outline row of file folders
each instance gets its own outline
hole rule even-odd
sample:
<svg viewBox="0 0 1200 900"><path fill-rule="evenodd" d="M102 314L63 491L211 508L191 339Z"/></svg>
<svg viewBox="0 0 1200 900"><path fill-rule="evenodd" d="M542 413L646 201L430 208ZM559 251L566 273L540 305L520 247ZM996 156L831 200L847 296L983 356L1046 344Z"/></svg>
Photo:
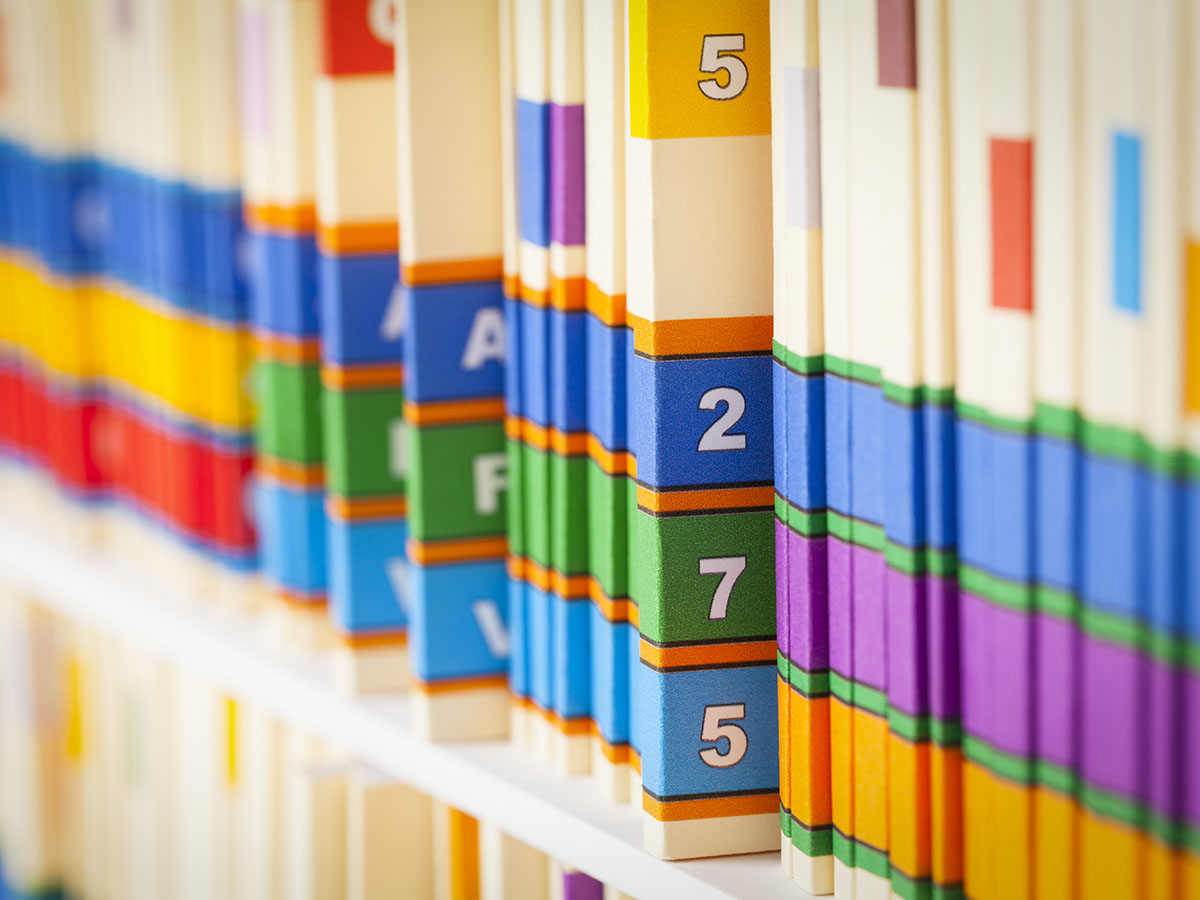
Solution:
<svg viewBox="0 0 1200 900"><path fill-rule="evenodd" d="M0 205L0 437L14 466L44 478L114 533L154 535L155 554L202 568L214 591L255 597L336 641L339 675L350 691L411 689L420 730L434 740L501 737L643 809L647 850L670 859L781 849L784 869L809 892L849 897L1200 897L1200 63L1200 10L1194 1L907 0L5 0Z"/></svg>
<svg viewBox="0 0 1200 900"><path fill-rule="evenodd" d="M93 898L207 900L632 900L628 895L509 836L497 826L429 796L350 755L332 731L322 741L282 721L258 702L229 696L179 659L163 658L132 640L104 635L39 607L42 598L0 588L0 641L29 650L6 654L0 663L5 687L0 697L0 896L7 900L89 900Z"/></svg>

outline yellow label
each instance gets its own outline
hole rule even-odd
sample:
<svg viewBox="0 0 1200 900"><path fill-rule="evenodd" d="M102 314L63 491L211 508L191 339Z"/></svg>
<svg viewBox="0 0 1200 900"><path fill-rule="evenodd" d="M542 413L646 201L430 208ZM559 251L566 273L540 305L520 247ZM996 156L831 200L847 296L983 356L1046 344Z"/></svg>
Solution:
<svg viewBox="0 0 1200 900"><path fill-rule="evenodd" d="M238 781L238 755L237 751L238 735L237 725L238 721L238 709L236 701L228 696L225 700L226 716L226 782L228 787L235 787Z"/></svg>
<svg viewBox="0 0 1200 900"><path fill-rule="evenodd" d="M82 687L83 676L81 664L75 656L71 655L66 662L65 685L67 694L66 705L65 753L69 759L77 760L82 757L84 750L83 732Z"/></svg>
<svg viewBox="0 0 1200 900"><path fill-rule="evenodd" d="M675 138L767 135L771 133L769 0L629 0L631 136L645 138Z"/></svg>
<svg viewBox="0 0 1200 900"><path fill-rule="evenodd" d="M1186 246L1184 366L1185 370L1184 383L1184 407L1186 413L1200 413L1200 241L1189 241Z"/></svg>

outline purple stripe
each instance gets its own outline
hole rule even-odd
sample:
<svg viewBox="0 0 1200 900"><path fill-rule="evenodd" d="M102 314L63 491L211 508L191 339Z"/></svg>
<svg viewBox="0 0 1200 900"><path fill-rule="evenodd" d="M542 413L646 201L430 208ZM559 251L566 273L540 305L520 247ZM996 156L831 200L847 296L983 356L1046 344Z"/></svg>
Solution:
<svg viewBox="0 0 1200 900"><path fill-rule="evenodd" d="M1145 688L1148 683L1147 660L1134 650L1094 639L1083 641L1083 698L1082 775L1093 786L1131 798L1144 797L1142 778L1146 763L1140 750L1147 738L1148 712L1145 701Z"/></svg>
<svg viewBox="0 0 1200 900"><path fill-rule="evenodd" d="M775 520L775 562L777 646L786 656L790 651L789 637L790 627L790 612L788 566L788 527L782 522Z"/></svg>
<svg viewBox="0 0 1200 900"><path fill-rule="evenodd" d="M563 245L582 245L585 239L585 210L584 109L581 104L565 106L551 103L550 108L550 217L551 241Z"/></svg>
<svg viewBox="0 0 1200 900"><path fill-rule="evenodd" d="M853 553L854 579L853 593L854 611L854 679L858 682L882 691L887 690L887 628L885 595L887 566L883 553L855 546Z"/></svg>
<svg viewBox="0 0 1200 900"><path fill-rule="evenodd" d="M841 675L880 690L886 690L886 629L884 596L886 564L882 553L847 544L836 537L828 537L828 580L829 624L831 637L830 666Z"/></svg>
<svg viewBox="0 0 1200 900"><path fill-rule="evenodd" d="M1034 618L1026 612L992 606L993 676L994 685L992 714L994 745L1004 751L1031 759L1034 753Z"/></svg>
<svg viewBox="0 0 1200 900"><path fill-rule="evenodd" d="M1078 727L1078 670L1080 655L1080 636L1073 623L1054 616L1043 614L1036 617L1037 717L1037 753L1040 758L1060 766L1073 768L1076 762L1076 731Z"/></svg>
<svg viewBox="0 0 1200 900"><path fill-rule="evenodd" d="M963 590L960 594L962 725L965 732L989 741L993 740L991 723L993 700L993 643L991 639L991 606L986 600Z"/></svg>
<svg viewBox="0 0 1200 900"><path fill-rule="evenodd" d="M961 685L959 653L960 631L959 593L956 581L931 575L926 578L928 603L930 712L939 719L958 718L961 714Z"/></svg>
<svg viewBox="0 0 1200 900"><path fill-rule="evenodd" d="M829 651L829 665L831 669L846 678L853 678L853 623L851 589L852 581L852 546L838 539L831 537L827 539Z"/></svg>
<svg viewBox="0 0 1200 900"><path fill-rule="evenodd" d="M1033 621L1027 613L996 606L977 596L964 591L961 595L963 726L966 732L986 741L1002 751L1024 757L1032 757L1034 748L1034 727L1033 664L1034 660Z"/></svg>
<svg viewBox="0 0 1200 900"><path fill-rule="evenodd" d="M1190 763L1182 768L1183 782L1180 793L1184 796L1186 819L1192 823L1200 825L1200 767L1193 762L1200 758L1200 675L1192 672L1185 678L1183 704L1178 713L1183 721L1181 748L1182 758Z"/></svg>
<svg viewBox="0 0 1200 900"><path fill-rule="evenodd" d="M603 886L601 882L581 872L563 872L563 900L603 900Z"/></svg>
<svg viewBox="0 0 1200 900"><path fill-rule="evenodd" d="M887 688L889 705L911 715L924 715L928 709L927 626L926 579L913 577L890 568L886 575L887 659Z"/></svg>
<svg viewBox="0 0 1200 900"><path fill-rule="evenodd" d="M1183 724L1180 716L1186 677L1182 672L1152 662L1147 665L1148 691L1148 738L1149 766L1148 803L1155 809L1173 818L1179 818L1184 813L1185 803L1180 789L1182 781L1182 750Z"/></svg>
<svg viewBox="0 0 1200 900"><path fill-rule="evenodd" d="M828 551L826 538L807 539L785 528L787 535L787 566L789 613L788 657L796 664L809 671L827 668L830 664L830 621L828 583Z"/></svg>

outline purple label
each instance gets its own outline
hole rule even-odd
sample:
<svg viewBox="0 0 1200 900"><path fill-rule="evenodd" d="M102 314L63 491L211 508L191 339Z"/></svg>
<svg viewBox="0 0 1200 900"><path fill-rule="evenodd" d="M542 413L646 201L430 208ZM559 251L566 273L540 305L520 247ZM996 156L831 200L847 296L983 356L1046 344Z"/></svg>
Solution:
<svg viewBox="0 0 1200 900"><path fill-rule="evenodd" d="M239 46L240 80L242 100L241 109L243 130L247 135L262 136L268 132L270 123L268 33L265 13L257 10L247 10L240 13L238 30Z"/></svg>
<svg viewBox="0 0 1200 900"><path fill-rule="evenodd" d="M550 219L551 241L564 246L581 245L585 239L585 198L584 109L582 105L566 105L550 104Z"/></svg>

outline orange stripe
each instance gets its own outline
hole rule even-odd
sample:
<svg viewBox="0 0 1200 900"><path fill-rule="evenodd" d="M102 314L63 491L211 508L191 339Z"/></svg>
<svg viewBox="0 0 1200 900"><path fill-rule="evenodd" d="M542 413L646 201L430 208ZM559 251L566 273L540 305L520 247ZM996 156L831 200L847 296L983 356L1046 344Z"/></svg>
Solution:
<svg viewBox="0 0 1200 900"><path fill-rule="evenodd" d="M332 517L345 521L365 520L402 517L406 515L407 509L406 496L359 498L350 498L327 494L326 509Z"/></svg>
<svg viewBox="0 0 1200 900"><path fill-rule="evenodd" d="M470 539L433 542L422 542L411 538L407 543L408 554L411 560L420 564L431 564L480 559L493 559L505 556L507 552L507 539L502 536Z"/></svg>
<svg viewBox="0 0 1200 900"><path fill-rule="evenodd" d="M407 632L402 630L394 631L375 631L358 633L337 631L335 635L338 642L344 646L352 648L403 647L407 645Z"/></svg>
<svg viewBox="0 0 1200 900"><path fill-rule="evenodd" d="M597 724L592 721L590 732L597 740L602 752L609 762L615 765L623 764L628 765L630 761L631 749L628 744L613 745L606 740L601 733Z"/></svg>
<svg viewBox="0 0 1200 900"><path fill-rule="evenodd" d="M614 327L623 327L626 323L626 294L607 295L589 280L586 284L586 307L589 312L604 323Z"/></svg>
<svg viewBox="0 0 1200 900"><path fill-rule="evenodd" d="M776 656L776 642L772 640L735 642L724 644L714 644L662 647L656 646L643 639L640 643L640 659L658 668L672 668L689 666L720 665L750 662L772 662Z"/></svg>
<svg viewBox="0 0 1200 900"><path fill-rule="evenodd" d="M560 597L568 599L583 598L588 596L589 575L575 575L569 576L552 569L551 574L551 590Z"/></svg>
<svg viewBox="0 0 1200 900"><path fill-rule="evenodd" d="M264 455L257 458L255 462L256 475L263 478L268 478L285 484L306 487L318 487L324 484L325 478L324 467L322 463L307 464L284 460Z"/></svg>
<svg viewBox="0 0 1200 900"><path fill-rule="evenodd" d="M622 623L628 621L631 604L627 597L614 599L607 596L596 577L588 577L588 596L601 612L607 621L615 623Z"/></svg>
<svg viewBox="0 0 1200 900"><path fill-rule="evenodd" d="M403 364L343 367L333 364L326 364L321 367L321 381L327 387L337 389L380 387L401 387L403 380Z"/></svg>
<svg viewBox="0 0 1200 900"><path fill-rule="evenodd" d="M615 475L625 475L636 471L636 462L632 454L626 451L611 452L594 436L587 433L586 438L586 447L588 455L607 473Z"/></svg>
<svg viewBox="0 0 1200 900"><path fill-rule="evenodd" d="M534 705L534 710L553 727L562 733L568 735L589 734L595 725L588 717L565 719L552 710L546 710Z"/></svg>
<svg viewBox="0 0 1200 900"><path fill-rule="evenodd" d="M318 229L318 244L323 251L334 254L394 254L398 252L399 244L399 235L398 224L394 221L333 225L320 225Z"/></svg>
<svg viewBox="0 0 1200 900"><path fill-rule="evenodd" d="M550 305L561 311L581 311L585 309L586 301L585 279L581 276L562 278L551 276L549 293L550 297Z"/></svg>
<svg viewBox="0 0 1200 900"><path fill-rule="evenodd" d="M504 397L493 398L423 403L406 402L404 408L404 419L412 424L421 426L443 424L489 421L498 421L504 414Z"/></svg>
<svg viewBox="0 0 1200 900"><path fill-rule="evenodd" d="M711 818L722 818L778 812L779 806L778 793L773 791L766 794L673 801L660 801L643 792L643 809L658 821L678 821Z"/></svg>
<svg viewBox="0 0 1200 900"><path fill-rule="evenodd" d="M516 436L527 445L540 450L549 450L549 435L547 429L523 418L518 418L513 420L515 424Z"/></svg>
<svg viewBox="0 0 1200 900"><path fill-rule="evenodd" d="M267 357L273 360L296 364L320 361L320 337L301 338L292 336L273 334L261 331L255 331L252 336L255 355L262 357Z"/></svg>
<svg viewBox="0 0 1200 900"><path fill-rule="evenodd" d="M502 278L503 290L505 296L511 298L516 298L520 296L520 280L518 276L509 274L504 274Z"/></svg>
<svg viewBox="0 0 1200 900"><path fill-rule="evenodd" d="M503 274L502 257L488 257L484 258L418 263L403 265L401 268L404 284L416 286L445 283L490 280L500 279Z"/></svg>
<svg viewBox="0 0 1200 900"><path fill-rule="evenodd" d="M1200 414L1200 240L1185 242L1185 282L1184 377L1183 392L1185 413Z"/></svg>
<svg viewBox="0 0 1200 900"><path fill-rule="evenodd" d="M272 593L279 599L291 605L308 608L316 608L326 604L327 598L323 591L304 592L273 582L269 582L269 587Z"/></svg>
<svg viewBox="0 0 1200 900"><path fill-rule="evenodd" d="M519 281L517 285L518 291L518 295L521 300L533 306L540 307L546 307L549 303L549 290L541 290L535 289Z"/></svg>
<svg viewBox="0 0 1200 900"><path fill-rule="evenodd" d="M487 689L507 686L507 674L445 680L436 682L424 682L414 679L414 688L426 694L434 694L468 690Z"/></svg>
<svg viewBox="0 0 1200 900"><path fill-rule="evenodd" d="M587 454L594 442L598 453L606 455L606 459L600 461L607 471L613 471L604 464L618 465L617 455L609 453L586 432L577 432L567 433L553 427L548 428L519 417L505 417L505 433L508 438L522 441L531 447L542 451L550 450L562 456L577 456Z"/></svg>
<svg viewBox="0 0 1200 900"><path fill-rule="evenodd" d="M573 599L603 595L593 577L586 575L576 575L568 576L556 570L543 566L531 559L515 556L509 556L506 563L507 572L511 578L524 581L543 591L551 591L562 598ZM615 602L605 599L612 609L616 609Z"/></svg>
<svg viewBox="0 0 1200 900"><path fill-rule="evenodd" d="M248 225L256 226L260 228L293 232L311 232L315 230L317 221L315 205L310 203L293 206L265 205L252 205L248 204L244 206L244 217Z"/></svg>
<svg viewBox="0 0 1200 900"><path fill-rule="evenodd" d="M635 350L652 356L703 355L770 351L772 347L773 316L749 316L651 321L629 313L628 318L634 328Z"/></svg>
<svg viewBox="0 0 1200 900"><path fill-rule="evenodd" d="M549 430L550 444L550 450L562 456L581 456L587 452L587 442L588 434L585 432L565 433L553 427Z"/></svg>
<svg viewBox="0 0 1200 900"><path fill-rule="evenodd" d="M662 513L756 507L770 507L773 503L773 487L768 485L738 488L723 488L688 491L657 492L638 484L637 491L638 506L655 513Z"/></svg>

